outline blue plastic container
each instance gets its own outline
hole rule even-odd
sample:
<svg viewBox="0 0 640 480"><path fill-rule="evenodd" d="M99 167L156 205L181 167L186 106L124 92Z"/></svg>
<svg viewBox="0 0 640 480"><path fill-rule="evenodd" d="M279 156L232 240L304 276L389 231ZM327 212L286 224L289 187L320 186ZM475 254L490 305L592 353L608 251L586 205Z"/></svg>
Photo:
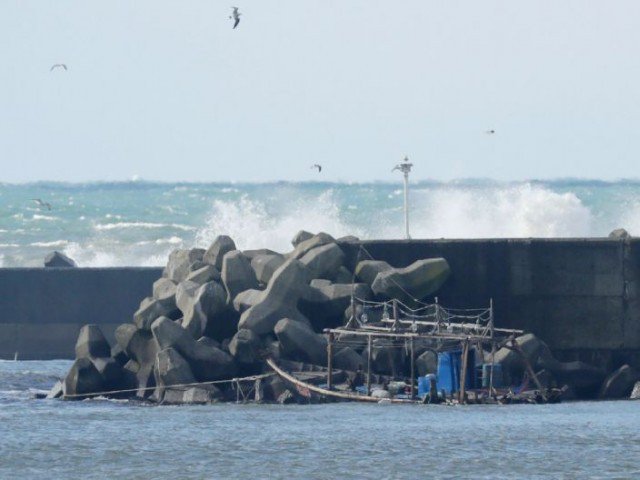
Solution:
<svg viewBox="0 0 640 480"><path fill-rule="evenodd" d="M460 381L462 358L462 350L454 350L456 351L442 352L438 353L438 362L437 385L438 391L444 390L447 395L457 392L460 387ZM465 388L474 388L475 384L475 350L470 350L468 355L466 376L465 383Z"/></svg>
<svg viewBox="0 0 640 480"><path fill-rule="evenodd" d="M499 388L504 386L503 372L501 364L493 364L493 388ZM482 388L489 388L490 384L491 368L491 363L486 363L482 365Z"/></svg>
<svg viewBox="0 0 640 480"><path fill-rule="evenodd" d="M436 375L432 374L425 375L427 376L418 377L418 396L423 397L427 395L430 391L430 378L436 378Z"/></svg>

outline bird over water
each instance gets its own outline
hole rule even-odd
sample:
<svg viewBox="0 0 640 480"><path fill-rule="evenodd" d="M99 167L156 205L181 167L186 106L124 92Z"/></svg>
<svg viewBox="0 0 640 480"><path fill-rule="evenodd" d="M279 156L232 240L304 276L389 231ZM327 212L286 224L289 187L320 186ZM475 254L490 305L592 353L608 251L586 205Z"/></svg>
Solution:
<svg viewBox="0 0 640 480"><path fill-rule="evenodd" d="M233 10L232 15L228 17L231 19L233 18L234 20L233 30L234 29L239 25L240 20L239 16L243 14L238 12L238 7L231 7Z"/></svg>
<svg viewBox="0 0 640 480"><path fill-rule="evenodd" d="M67 64L59 63L51 66L50 71L53 71L54 69L61 68L67 71L68 69L66 65Z"/></svg>

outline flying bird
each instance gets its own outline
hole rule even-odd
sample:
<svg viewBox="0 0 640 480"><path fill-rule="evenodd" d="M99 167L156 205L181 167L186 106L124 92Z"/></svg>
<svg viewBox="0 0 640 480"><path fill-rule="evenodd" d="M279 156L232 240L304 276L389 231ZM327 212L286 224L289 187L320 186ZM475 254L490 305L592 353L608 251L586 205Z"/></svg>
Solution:
<svg viewBox="0 0 640 480"><path fill-rule="evenodd" d="M309 168L315 169L313 168L317 168L319 174L322 170L322 166L318 164L314 164Z"/></svg>
<svg viewBox="0 0 640 480"><path fill-rule="evenodd" d="M52 207L50 203L46 202L39 198L35 199L31 199L41 208L46 208L49 212L52 208Z"/></svg>
<svg viewBox="0 0 640 480"><path fill-rule="evenodd" d="M489 135L495 134L495 130L493 129L491 129L484 132Z"/></svg>
<svg viewBox="0 0 640 480"><path fill-rule="evenodd" d="M52 71L57 68L63 68L66 72L68 69L66 65L61 63L59 64L55 64L51 66L50 71Z"/></svg>
<svg viewBox="0 0 640 480"><path fill-rule="evenodd" d="M232 15L228 17L231 19L233 18L234 20L233 30L234 29L239 25L240 20L239 16L243 14L238 12L238 7L231 7L233 10Z"/></svg>

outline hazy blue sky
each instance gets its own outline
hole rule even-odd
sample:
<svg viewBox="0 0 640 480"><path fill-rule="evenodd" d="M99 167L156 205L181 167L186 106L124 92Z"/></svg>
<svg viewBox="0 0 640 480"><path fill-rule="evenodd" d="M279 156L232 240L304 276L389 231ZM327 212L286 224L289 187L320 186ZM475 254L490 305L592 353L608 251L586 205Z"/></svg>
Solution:
<svg viewBox="0 0 640 480"><path fill-rule="evenodd" d="M100 0L1 0L0 5L0 181L65 180L125 180L136 174L151 180L225 181L230 180L393 180L390 168L406 153L416 163L414 178L490 177L500 179L547 178L569 176L599 178L638 177L640 145L640 1L415 0L399 1L349 0L237 0L244 15L237 30L231 30L230 1ZM49 72L50 65L64 61L70 70ZM317 161L326 167L320 176L308 168ZM492 136L483 133L490 127L498 132Z"/></svg>

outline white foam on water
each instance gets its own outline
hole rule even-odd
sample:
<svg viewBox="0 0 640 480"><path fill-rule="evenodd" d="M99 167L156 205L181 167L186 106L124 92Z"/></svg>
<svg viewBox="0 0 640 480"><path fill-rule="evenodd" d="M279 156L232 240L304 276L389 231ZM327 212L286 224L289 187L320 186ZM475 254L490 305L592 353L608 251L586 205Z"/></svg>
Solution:
<svg viewBox="0 0 640 480"><path fill-rule="evenodd" d="M118 223L98 224L94 225L94 229L98 231L105 231L121 229L149 229L170 228L187 231L193 231L197 228L191 226L179 224L156 223L150 222L116 222Z"/></svg>
<svg viewBox="0 0 640 480"><path fill-rule="evenodd" d="M32 216L32 220L37 221L55 221L59 219L58 217L45 215L35 214Z"/></svg>
<svg viewBox="0 0 640 480"><path fill-rule="evenodd" d="M64 240L60 239L62 240L58 240L47 242L35 242L28 244L33 247L50 248L62 247L70 243L66 240Z"/></svg>
<svg viewBox="0 0 640 480"><path fill-rule="evenodd" d="M328 190L313 199L293 201L286 206L286 210L269 215L265 203L250 198L246 195L235 201L215 200L205 226L196 233L196 245L206 247L219 235L229 235L240 249L267 248L283 252L293 249L290 242L296 232L303 229L314 233L324 231L336 237L350 234L357 235L361 233L360 229L342 220L340 208L334 197L333 190Z"/></svg>
<svg viewBox="0 0 640 480"><path fill-rule="evenodd" d="M411 228L413 238L486 238L509 237L559 237L588 236L593 234L593 214L574 193L557 193L543 187L526 183L517 186L482 188L447 188L414 190L412 193Z"/></svg>

